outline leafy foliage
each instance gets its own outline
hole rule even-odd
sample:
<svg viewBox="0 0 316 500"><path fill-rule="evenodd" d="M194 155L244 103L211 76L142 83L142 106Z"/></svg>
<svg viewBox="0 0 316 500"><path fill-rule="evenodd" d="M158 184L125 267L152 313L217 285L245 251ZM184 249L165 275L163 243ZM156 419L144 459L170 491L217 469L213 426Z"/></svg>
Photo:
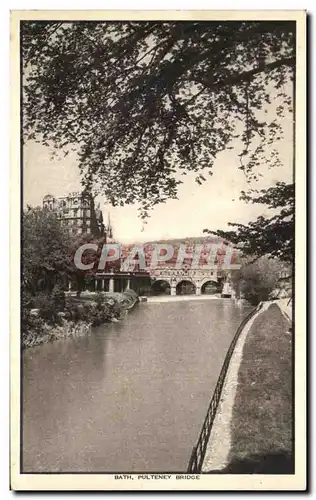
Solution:
<svg viewBox="0 0 316 500"><path fill-rule="evenodd" d="M64 287L58 284L56 284L53 289L52 292L51 296L53 303L55 312L56 311L64 311L66 300L65 294Z"/></svg>
<svg viewBox="0 0 316 500"><path fill-rule="evenodd" d="M22 332L21 339L23 347L29 347L62 338L87 334L91 326L96 326L110 321L117 320L121 315L125 307L124 301L120 302L114 297L109 297L102 294L98 294L93 298L96 300L89 300L83 301L69 296L63 305L64 312L58 312L58 304L56 304L56 297L59 301L61 296L57 286L55 293L50 295L45 292L37 293L36 296L30 296L27 291L23 290L22 301L23 301L22 314ZM31 307L35 307L37 311L31 311Z"/></svg>
<svg viewBox="0 0 316 500"><path fill-rule="evenodd" d="M123 294L123 300L126 307L130 307L134 305L138 300L138 293L132 289L126 289Z"/></svg>
<svg viewBox="0 0 316 500"><path fill-rule="evenodd" d="M259 259L255 262L250 263L246 260L239 271L233 274L233 285L236 290L238 295L242 295L247 300L255 305L262 301L267 301L278 286L280 274L283 268L281 262L276 259L272 259L265 256Z"/></svg>
<svg viewBox="0 0 316 500"><path fill-rule="evenodd" d="M234 228L232 231L222 231L224 230L212 231L206 230L204 231L226 239L233 244L240 247L245 255L249 255L257 258L268 253L272 257L276 257L286 262L292 262L294 257L294 220L295 184L277 183L277 185L268 189L262 190L256 195L250 195L243 192L241 198L248 202L266 204L269 208L275 212L270 218L261 216L255 220L246 225L234 223L228 224Z"/></svg>
<svg viewBox="0 0 316 500"><path fill-rule="evenodd" d="M81 291L84 287L85 279L89 272L78 269L74 262L74 256L77 249L85 243L92 242L98 245L97 252L89 249L85 251L81 259L83 263L97 263L104 243L104 238L95 239L92 235L83 235L75 238L69 235L68 227L63 226L54 213L37 208L28 207L23 214L22 248L23 268L23 286L33 294L40 292L51 293L59 308L64 302L63 290L67 281L71 280L77 282L77 289ZM95 274L96 266L89 274Z"/></svg>
<svg viewBox="0 0 316 500"><path fill-rule="evenodd" d="M22 236L22 256L23 260L22 279L24 287L34 293L45 290L51 292L56 284L63 285L66 277L71 267L70 240L68 231L61 226L60 222L53 213L45 211L39 208L29 208L23 213Z"/></svg>
<svg viewBox="0 0 316 500"><path fill-rule="evenodd" d="M196 171L196 182L205 182L204 170L211 174L214 161L218 153L226 148L233 148L238 138L240 167L249 181L261 175L260 170L262 165L276 166L280 163L274 143L282 137L282 118L291 108L291 96L288 91L292 79L295 60L295 23L278 21L184 22L143 21L139 22L39 22L23 21L22 26L22 43L24 70L24 130L26 139L34 139L68 153L72 149L77 151L83 181L87 188L96 187L113 205L140 202L142 206L141 217L146 218L151 207L170 198L176 198L181 175ZM271 95L274 95L277 105L271 114Z"/></svg>
<svg viewBox="0 0 316 500"><path fill-rule="evenodd" d="M93 327L109 321L119 318L123 308L115 298L100 294L96 294L95 300L79 301L78 300L69 298L66 307L66 314L68 319L76 322L83 321L92 325Z"/></svg>

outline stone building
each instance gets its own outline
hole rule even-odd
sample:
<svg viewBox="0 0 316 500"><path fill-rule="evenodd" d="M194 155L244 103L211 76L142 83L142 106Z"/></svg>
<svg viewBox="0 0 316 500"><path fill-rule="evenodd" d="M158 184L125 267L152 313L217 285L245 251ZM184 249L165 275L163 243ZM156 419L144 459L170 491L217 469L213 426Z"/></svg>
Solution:
<svg viewBox="0 0 316 500"><path fill-rule="evenodd" d="M43 209L54 212L60 220L62 224L68 227L70 234L74 236L82 234L91 234L98 238L105 235L105 229L102 212L99 204L95 207L94 198L90 193L84 192L72 192L65 196L57 198L50 194L46 195L43 199Z"/></svg>

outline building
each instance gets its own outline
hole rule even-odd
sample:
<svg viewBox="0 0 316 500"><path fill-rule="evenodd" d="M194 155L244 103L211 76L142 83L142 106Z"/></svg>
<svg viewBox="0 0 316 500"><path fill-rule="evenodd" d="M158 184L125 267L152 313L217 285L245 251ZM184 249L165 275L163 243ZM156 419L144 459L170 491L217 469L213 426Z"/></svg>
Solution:
<svg viewBox="0 0 316 500"><path fill-rule="evenodd" d="M102 212L99 204L95 206L93 197L90 193L82 191L84 192L72 192L65 196L57 198L50 194L46 195L43 199L43 209L45 210L54 212L61 221L61 223L69 228L70 234L74 236L82 234L91 234L97 237L105 236L105 229Z"/></svg>

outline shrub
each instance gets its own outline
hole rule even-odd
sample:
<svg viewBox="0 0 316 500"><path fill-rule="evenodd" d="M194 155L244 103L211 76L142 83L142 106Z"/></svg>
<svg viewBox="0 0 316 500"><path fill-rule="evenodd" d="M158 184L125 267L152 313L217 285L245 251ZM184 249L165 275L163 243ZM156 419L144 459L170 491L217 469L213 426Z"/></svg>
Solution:
<svg viewBox="0 0 316 500"><path fill-rule="evenodd" d="M65 293L62 286L58 284L56 284L53 289L52 294L52 300L54 304L56 311L64 311L65 305Z"/></svg>
<svg viewBox="0 0 316 500"><path fill-rule="evenodd" d="M34 307L38 308L40 311L40 317L47 321L47 322L52 323L56 321L57 319L57 312L55 307L55 303L52 297L52 295L48 295L47 293L43 292L41 293L40 293L34 297L33 303Z"/></svg>
<svg viewBox="0 0 316 500"><path fill-rule="evenodd" d="M125 305L124 298L130 300L137 298L137 294L132 290L125 296L120 295L114 296L105 295L100 293L95 296L94 300L80 301L74 298L68 298L65 304L63 291L59 287L55 287L53 293L49 295L42 293L33 298L30 294L24 293L22 299L23 303L22 312L22 347L30 347L48 341L73 335L78 331L86 331L89 326L96 326L110 321L119 317ZM38 316L31 314L31 309L35 307L40 310ZM63 313L57 309L64 309Z"/></svg>
<svg viewBox="0 0 316 500"><path fill-rule="evenodd" d="M22 311L28 309L30 309L34 307L33 303L34 299L33 295L27 290L23 287L22 290L21 305Z"/></svg>
<svg viewBox="0 0 316 500"><path fill-rule="evenodd" d="M94 297L94 301L97 307L99 307L99 308L103 306L105 302L105 299L104 294L100 293L97 293L95 299Z"/></svg>
<svg viewBox="0 0 316 500"><path fill-rule="evenodd" d="M32 316L29 312L25 310L22 316L22 326L21 339L22 347L29 347L38 344L43 337L47 326L44 320L40 317L36 316Z"/></svg>
<svg viewBox="0 0 316 500"><path fill-rule="evenodd" d="M68 318L75 322L84 321L95 326L112 320L111 319L119 317L122 310L122 304L117 301L114 297L105 295L100 293L95 296L95 301L88 300L82 303L78 303L78 301L71 300L67 300L65 311L67 320Z"/></svg>
<svg viewBox="0 0 316 500"><path fill-rule="evenodd" d="M66 318L75 322L79 321L85 317L85 311L83 305L71 301L67 301L65 308L65 310Z"/></svg>
<svg viewBox="0 0 316 500"><path fill-rule="evenodd" d="M138 294L132 289L128 289L124 291L124 295L128 297L130 297L135 300L137 300L138 296Z"/></svg>
<svg viewBox="0 0 316 500"><path fill-rule="evenodd" d="M138 299L138 295L134 290L130 289L127 289L123 294L123 302L126 307L129 307L133 305Z"/></svg>
<svg viewBox="0 0 316 500"><path fill-rule="evenodd" d="M239 290L243 297L254 305L256 305L260 302L269 300L273 292L277 286L280 267L280 263L275 259L270 259L267 257L263 257L252 264L247 264L242 267L239 274Z"/></svg>

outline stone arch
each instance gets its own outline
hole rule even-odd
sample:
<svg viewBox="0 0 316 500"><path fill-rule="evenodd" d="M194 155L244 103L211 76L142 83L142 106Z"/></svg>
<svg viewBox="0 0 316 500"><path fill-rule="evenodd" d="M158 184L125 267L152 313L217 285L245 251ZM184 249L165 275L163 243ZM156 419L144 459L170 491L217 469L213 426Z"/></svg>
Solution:
<svg viewBox="0 0 316 500"><path fill-rule="evenodd" d="M195 295L196 293L197 286L195 282L191 279L188 277L184 277L179 280L177 280L177 283L175 287L176 289L176 295Z"/></svg>
<svg viewBox="0 0 316 500"><path fill-rule="evenodd" d="M207 282L211 281L214 282L218 282L218 273L213 271L212 270L209 274L208 272L206 276L205 273L201 280L201 286Z"/></svg>
<svg viewBox="0 0 316 500"><path fill-rule="evenodd" d="M163 277L159 277L152 283L150 288L152 296L153 295L170 295L171 293L171 288L170 279L168 278Z"/></svg>
<svg viewBox="0 0 316 500"><path fill-rule="evenodd" d="M201 294L211 294L218 293L221 291L219 282L213 279L204 279L201 284Z"/></svg>

